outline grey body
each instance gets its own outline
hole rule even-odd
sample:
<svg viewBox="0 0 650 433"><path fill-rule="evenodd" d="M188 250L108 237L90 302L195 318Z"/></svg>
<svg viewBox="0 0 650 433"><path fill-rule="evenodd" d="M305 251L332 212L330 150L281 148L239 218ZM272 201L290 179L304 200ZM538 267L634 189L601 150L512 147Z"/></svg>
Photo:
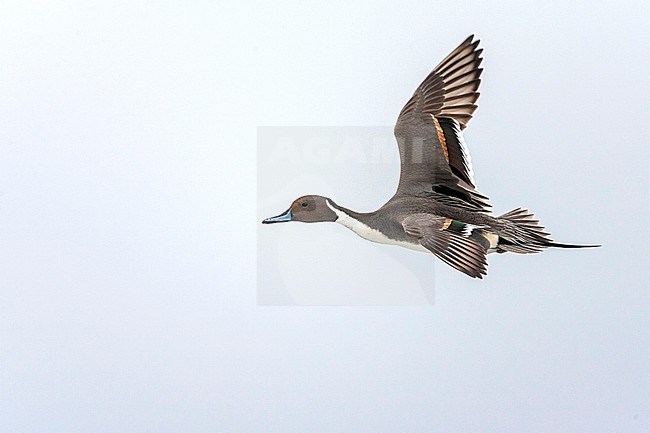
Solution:
<svg viewBox="0 0 650 433"><path fill-rule="evenodd" d="M378 210L368 213L360 213L338 206L337 207L366 225L381 232L393 240L419 244L418 239L406 233L403 222L409 217L415 214L424 215L430 215L434 218L447 218L475 226L489 227L496 231L500 225L498 219L486 214L464 210L440 203L434 198L426 197L426 194L419 195L409 195L400 193L395 195Z"/></svg>
<svg viewBox="0 0 650 433"><path fill-rule="evenodd" d="M316 222L337 221L369 240L398 245L429 252L456 269L472 277L480 278L487 273L486 255L492 252L537 253L548 247L579 248L598 246L562 244L554 242L527 210L518 208L497 217L491 216L488 198L476 189L470 155L462 133L477 107L475 103L479 96L481 52L471 35L451 53L426 77L400 112L394 131L400 154L400 176L397 191L380 209L369 213L359 213L339 206L330 199L314 195L298 198L284 214L264 220L265 224L290 221Z"/></svg>

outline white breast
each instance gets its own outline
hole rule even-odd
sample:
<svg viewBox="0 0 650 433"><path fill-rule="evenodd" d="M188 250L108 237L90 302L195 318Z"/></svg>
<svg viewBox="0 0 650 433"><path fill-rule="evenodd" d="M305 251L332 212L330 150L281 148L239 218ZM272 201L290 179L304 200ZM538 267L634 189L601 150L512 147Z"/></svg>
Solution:
<svg viewBox="0 0 650 433"><path fill-rule="evenodd" d="M428 250L418 243L417 244L395 240L389 238L379 231L370 227L340 210L334 207L327 201L328 206L338 217L336 222L348 228L364 239L378 243L398 246L421 252L431 252Z"/></svg>

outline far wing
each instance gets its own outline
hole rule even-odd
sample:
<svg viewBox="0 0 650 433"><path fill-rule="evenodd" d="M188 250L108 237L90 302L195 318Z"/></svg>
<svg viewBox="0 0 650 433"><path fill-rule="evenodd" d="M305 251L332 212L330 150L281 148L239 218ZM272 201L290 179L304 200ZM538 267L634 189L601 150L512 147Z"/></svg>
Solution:
<svg viewBox="0 0 650 433"><path fill-rule="evenodd" d="M463 42L442 61L433 70L418 87L411 98L403 108L398 119L414 115L429 114L439 118L449 118L454 120L458 123L461 130L465 128L477 107L475 103L479 96L478 90L483 69L479 67L483 59L480 56L483 49L477 49L480 40L473 41L473 34Z"/></svg>
<svg viewBox="0 0 650 433"><path fill-rule="evenodd" d="M482 69L478 66L482 63L481 49L477 49L479 41L470 36L450 54L428 75L403 108L398 118L395 128L395 133L400 149L402 175L400 179L400 188L410 189L414 184L430 183L439 187L435 191L456 197L483 208L488 209L487 198L476 191L470 154L462 133L477 107L475 103L479 96L478 90Z"/></svg>

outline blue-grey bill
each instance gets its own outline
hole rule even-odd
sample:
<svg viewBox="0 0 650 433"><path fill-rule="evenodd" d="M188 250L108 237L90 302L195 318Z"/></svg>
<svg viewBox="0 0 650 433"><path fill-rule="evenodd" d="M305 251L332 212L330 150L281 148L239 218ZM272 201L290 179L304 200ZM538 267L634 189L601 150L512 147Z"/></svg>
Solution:
<svg viewBox="0 0 650 433"><path fill-rule="evenodd" d="M273 217L268 218L263 220L262 223L265 224L270 224L274 223L287 222L292 220L292 217L291 210L289 209L280 215Z"/></svg>

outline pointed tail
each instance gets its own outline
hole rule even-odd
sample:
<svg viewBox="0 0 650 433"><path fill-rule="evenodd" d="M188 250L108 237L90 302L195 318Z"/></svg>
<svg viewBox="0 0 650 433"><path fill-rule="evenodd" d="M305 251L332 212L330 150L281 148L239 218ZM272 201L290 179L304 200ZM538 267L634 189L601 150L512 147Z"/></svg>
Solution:
<svg viewBox="0 0 650 433"><path fill-rule="evenodd" d="M525 209L517 208L506 213L497 218L501 224L500 230L498 231L499 239L497 246L497 252L511 252L521 254L537 253L548 247L567 248L587 248L600 247L600 245L582 245L558 243L553 241L550 237L550 234L544 231L544 227L540 225L538 220L534 219L534 215Z"/></svg>

